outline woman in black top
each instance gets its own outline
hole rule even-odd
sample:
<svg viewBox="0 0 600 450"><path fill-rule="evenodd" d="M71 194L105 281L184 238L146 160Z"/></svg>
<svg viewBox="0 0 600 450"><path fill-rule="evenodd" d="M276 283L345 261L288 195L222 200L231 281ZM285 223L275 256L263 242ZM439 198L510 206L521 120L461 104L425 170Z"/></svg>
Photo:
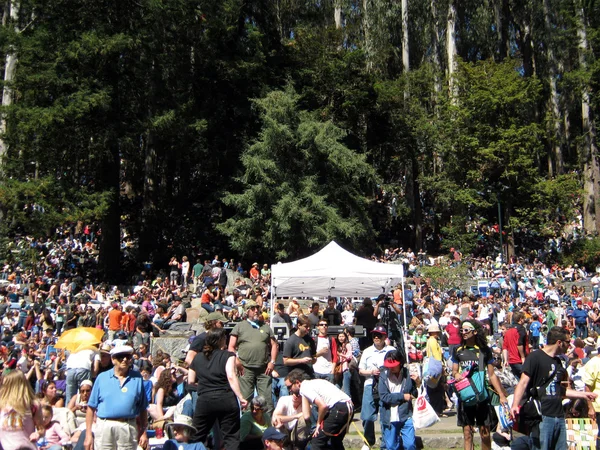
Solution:
<svg viewBox="0 0 600 450"><path fill-rule="evenodd" d="M240 437L240 404L243 410L248 403L242 395L235 370L235 354L225 350L226 346L226 335L223 329L218 328L208 331L202 352L196 355L191 365L188 376L188 382L198 381L198 399L194 413L193 424L198 431L193 440L205 443L208 435L215 422L218 421L223 437L223 442L225 450L238 450Z"/></svg>

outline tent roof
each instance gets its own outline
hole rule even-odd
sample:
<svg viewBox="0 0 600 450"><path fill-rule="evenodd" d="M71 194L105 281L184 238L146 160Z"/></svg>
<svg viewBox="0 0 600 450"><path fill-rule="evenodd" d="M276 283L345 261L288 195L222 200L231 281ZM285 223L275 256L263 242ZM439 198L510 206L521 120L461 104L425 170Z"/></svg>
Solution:
<svg viewBox="0 0 600 450"><path fill-rule="evenodd" d="M336 242L332 241L320 251L309 257L288 263L279 263L272 266L272 283L274 295L279 297L292 296L355 296L359 297L374 296L388 292L391 287L401 282L403 278L403 266L399 264L390 264L374 262L355 255L341 248Z"/></svg>

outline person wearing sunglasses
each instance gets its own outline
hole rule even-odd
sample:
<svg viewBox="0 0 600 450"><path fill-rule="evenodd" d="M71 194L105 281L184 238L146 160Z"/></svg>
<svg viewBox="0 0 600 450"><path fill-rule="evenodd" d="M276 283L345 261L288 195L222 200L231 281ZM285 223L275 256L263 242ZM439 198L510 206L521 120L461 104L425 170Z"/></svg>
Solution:
<svg viewBox="0 0 600 450"><path fill-rule="evenodd" d="M110 370L99 374L93 386L89 400L86 418L86 434L84 445L85 450L116 448L126 450L135 450L138 445L144 449L148 446L147 427L147 411L148 403L142 376L137 370L133 369L133 347L124 345L113 348L110 353L114 367ZM92 427L95 413L97 418L94 434L92 434Z"/></svg>
<svg viewBox="0 0 600 450"><path fill-rule="evenodd" d="M468 319L461 323L460 332L462 340L461 345L455 348L451 358L452 362L452 373L456 383L467 377L471 377L477 372L487 371L490 383L493 388L499 395L501 404L508 405L502 386L494 371L492 350L488 346L484 329L476 320ZM474 427L479 427L482 444L482 450L491 450L491 430L493 410L490 403L490 395L482 396L480 403L469 406L465 405L459 398L457 413L457 425L463 428L464 442L464 450L471 450L473 446ZM479 367L481 360L485 367ZM483 357L479 358L482 351Z"/></svg>
<svg viewBox="0 0 600 450"><path fill-rule="evenodd" d="M85 380L80 383L78 394L72 397L68 404L68 408L75 414L77 425L82 425L85 421L87 406L93 386L93 382L90 380Z"/></svg>
<svg viewBox="0 0 600 450"><path fill-rule="evenodd" d="M361 411L360 417L363 423L364 435L370 447L374 446L376 441L375 430L375 422L378 420L379 402L374 399L374 391L378 394L377 386L378 378L380 374L380 368L384 366L384 359L386 354L391 351L396 349L390 345L386 345L387 331L385 327L381 324L377 324L371 333L373 341L373 345L365 349L360 359L359 366L359 374L365 377Z"/></svg>

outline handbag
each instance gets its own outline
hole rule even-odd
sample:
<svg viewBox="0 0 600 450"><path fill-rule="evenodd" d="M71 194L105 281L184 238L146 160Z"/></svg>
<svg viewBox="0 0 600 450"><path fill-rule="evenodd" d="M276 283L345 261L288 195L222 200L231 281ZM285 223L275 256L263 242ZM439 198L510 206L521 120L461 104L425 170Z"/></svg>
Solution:
<svg viewBox="0 0 600 450"><path fill-rule="evenodd" d="M438 385L442 375L443 369L442 362L432 357L427 357L424 362L423 377L428 387L433 389Z"/></svg>
<svg viewBox="0 0 600 450"><path fill-rule="evenodd" d="M419 389L417 400L416 398L413 413L413 420L414 428L417 429L427 428L435 424L440 420L430 404L426 399L424 386Z"/></svg>
<svg viewBox="0 0 600 450"><path fill-rule="evenodd" d="M490 404L495 407L501 405L500 400L499 394L492 387L488 385L488 387L487 387L490 400Z"/></svg>

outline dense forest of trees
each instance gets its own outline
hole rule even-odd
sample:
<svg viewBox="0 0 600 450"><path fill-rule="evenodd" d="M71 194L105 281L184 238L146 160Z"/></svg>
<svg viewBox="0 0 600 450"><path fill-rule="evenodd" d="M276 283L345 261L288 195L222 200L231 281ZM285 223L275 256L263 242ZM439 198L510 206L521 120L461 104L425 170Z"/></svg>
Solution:
<svg viewBox="0 0 600 450"><path fill-rule="evenodd" d="M45 234L63 221L94 220L101 222L101 262L108 277L118 272L121 228L137 238L137 260L158 260L185 249L234 251L242 257L301 258L332 239L365 255L391 243L436 251L458 245L464 251L475 249L477 225L498 223L498 204L509 246L523 229L542 237L556 232L580 214L586 234L600 232L600 193L596 122L599 97L600 5L594 0L318 0L118 0L7 0L2 6L3 95L0 116L0 233Z"/></svg>

